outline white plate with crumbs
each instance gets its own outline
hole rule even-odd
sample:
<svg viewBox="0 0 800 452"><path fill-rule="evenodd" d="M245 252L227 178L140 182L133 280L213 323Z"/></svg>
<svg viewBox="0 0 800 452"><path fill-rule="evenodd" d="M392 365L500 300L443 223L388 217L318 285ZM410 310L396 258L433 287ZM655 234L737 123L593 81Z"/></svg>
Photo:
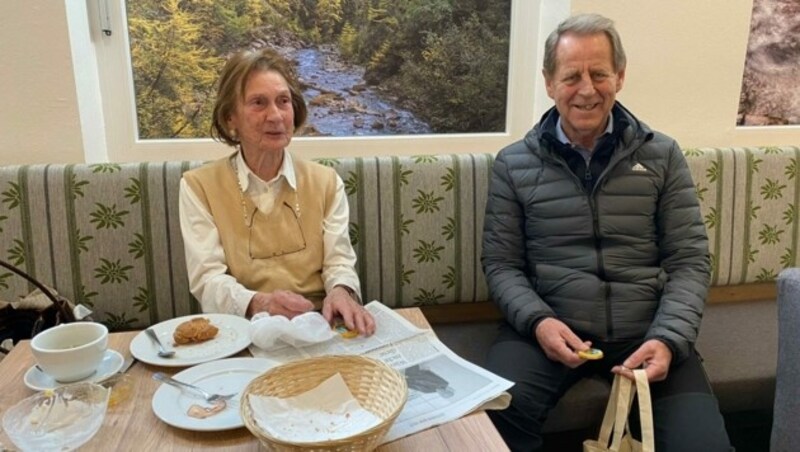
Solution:
<svg viewBox="0 0 800 452"><path fill-rule="evenodd" d="M152 401L152 409L158 418L169 425L179 428L196 431L218 431L239 428L245 426L239 411L241 394L249 383L255 378L280 363L266 358L228 358L195 366L184 370L172 376L177 380L195 385L211 393L227 394L238 393L235 397L227 401L224 409L206 418L190 417L188 413L193 404L203 407L212 406L192 390L177 388L164 383L155 392Z"/></svg>
<svg viewBox="0 0 800 452"><path fill-rule="evenodd" d="M169 349L176 351L172 358L163 358L158 355L158 346L142 331L136 335L130 345L131 354L141 361L153 365L169 367L185 367L225 358L240 352L250 345L250 321L242 317L228 314L208 313L175 318L157 324L151 327L156 333L162 343ZM207 318L212 325L216 326L219 330L215 337L205 342L183 345L174 345L173 334L178 325L184 322L199 317Z"/></svg>

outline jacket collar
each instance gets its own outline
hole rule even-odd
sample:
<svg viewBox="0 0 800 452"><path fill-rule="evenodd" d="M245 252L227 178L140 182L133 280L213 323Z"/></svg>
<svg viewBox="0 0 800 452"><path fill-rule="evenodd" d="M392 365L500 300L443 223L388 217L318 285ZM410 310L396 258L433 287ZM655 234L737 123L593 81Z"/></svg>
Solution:
<svg viewBox="0 0 800 452"><path fill-rule="evenodd" d="M612 108L612 118L613 122L612 133L619 146L620 142L625 149L635 149L641 144L652 139L653 133L651 129L637 118L618 101ZM528 148L534 150L539 149L543 152L552 153L554 149L559 149L563 144L558 139L556 131L559 114L556 108L552 106L542 117L537 125L525 136L524 141Z"/></svg>

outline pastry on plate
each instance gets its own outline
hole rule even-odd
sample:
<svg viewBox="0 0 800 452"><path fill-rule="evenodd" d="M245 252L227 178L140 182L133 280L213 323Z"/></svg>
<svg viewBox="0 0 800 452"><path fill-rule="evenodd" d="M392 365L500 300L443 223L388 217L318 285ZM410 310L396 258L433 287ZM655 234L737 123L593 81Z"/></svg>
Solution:
<svg viewBox="0 0 800 452"><path fill-rule="evenodd" d="M176 345L184 345L204 342L214 338L218 332L218 328L210 323L209 319L202 317L197 317L179 324L173 334L173 338Z"/></svg>

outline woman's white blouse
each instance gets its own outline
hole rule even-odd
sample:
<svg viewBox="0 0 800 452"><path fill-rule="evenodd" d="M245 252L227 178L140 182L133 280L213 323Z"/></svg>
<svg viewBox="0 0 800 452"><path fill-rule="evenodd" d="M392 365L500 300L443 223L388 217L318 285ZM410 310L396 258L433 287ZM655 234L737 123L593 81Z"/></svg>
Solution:
<svg viewBox="0 0 800 452"><path fill-rule="evenodd" d="M182 178L179 193L180 224L184 243L190 291L199 301L204 312L227 313L244 316L255 291L247 289L229 274L217 228L213 218L205 206ZM355 270L356 257L348 233L349 208L341 178L336 175L336 190L332 208L323 221L323 245L324 255L322 277L326 293L339 284L354 289L357 300L361 300L359 279ZM232 157L238 170L237 176L244 195L250 197L260 211L267 213L271 210L280 192L285 189L296 189L296 179L291 154L285 151L282 167L275 178L266 182L257 177L246 165L240 153Z"/></svg>

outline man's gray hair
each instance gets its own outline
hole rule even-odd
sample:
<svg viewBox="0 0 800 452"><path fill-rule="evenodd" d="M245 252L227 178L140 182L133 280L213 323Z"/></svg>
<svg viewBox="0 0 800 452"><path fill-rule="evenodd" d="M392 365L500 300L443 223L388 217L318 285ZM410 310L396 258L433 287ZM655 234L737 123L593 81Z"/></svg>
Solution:
<svg viewBox="0 0 800 452"><path fill-rule="evenodd" d="M554 75L556 70L556 51L560 38L567 33L582 36L605 33L608 37L612 47L613 64L615 72L622 70L626 67L626 58L620 37L612 20L598 14L579 14L568 18L561 22L558 26L548 37L545 43L543 67L545 74L549 77Z"/></svg>

